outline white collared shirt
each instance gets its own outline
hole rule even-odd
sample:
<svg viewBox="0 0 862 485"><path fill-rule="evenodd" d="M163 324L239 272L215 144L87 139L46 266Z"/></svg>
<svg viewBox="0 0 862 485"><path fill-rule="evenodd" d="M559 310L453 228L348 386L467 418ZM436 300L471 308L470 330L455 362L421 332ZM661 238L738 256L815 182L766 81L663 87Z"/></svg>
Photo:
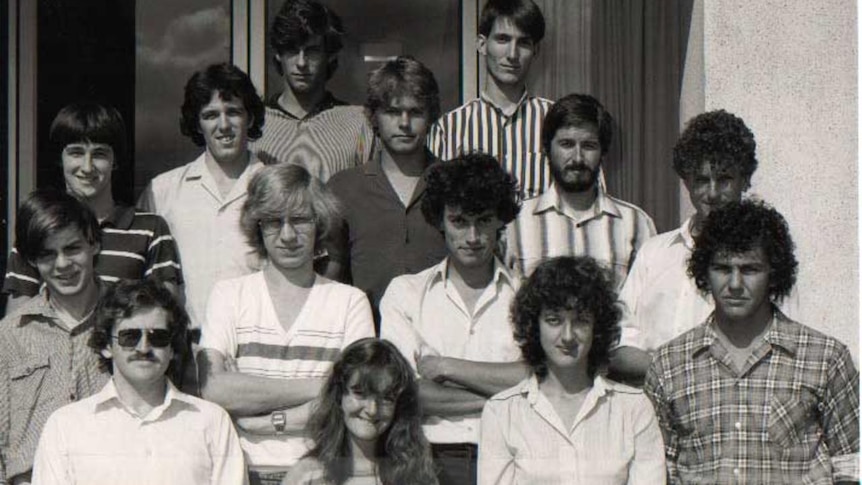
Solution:
<svg viewBox="0 0 862 485"><path fill-rule="evenodd" d="M263 167L262 163L250 155L249 164L226 196L222 197L215 181L205 165L206 152L193 162L161 174L153 179L141 197L138 206L162 216L167 222L179 250L185 279L186 308L189 314L192 328L200 328L206 311L206 302L213 285L220 280L246 275L260 269L261 262L254 249L247 241L240 227L240 218L242 206L247 196L247 186L252 176Z"/></svg>
<svg viewBox="0 0 862 485"><path fill-rule="evenodd" d="M456 288L447 280L448 262L448 257L440 263L417 274L399 276L393 279L381 301L381 338L391 341L416 370L416 357L419 353L436 352L442 356L474 361L502 363L519 361L522 355L514 339L509 317L509 307L517 288L517 281L499 260L495 260L494 277L478 300L472 313L468 311ZM426 418L423 429L430 443L478 443L479 413L456 417L441 417L433 416Z"/></svg>
<svg viewBox="0 0 862 485"><path fill-rule="evenodd" d="M44 427L36 454L32 481L34 485L67 485L76 484L99 485L152 485L245 484L247 479L239 440L227 413L215 404L180 392L169 382L164 402L142 417L136 415L120 399L111 379L100 392L88 398L61 408L52 414Z"/></svg>
<svg viewBox="0 0 862 485"><path fill-rule="evenodd" d="M574 484L607 485L651 485L665 483L665 466L663 440L652 405L642 391L597 376L571 427L567 429L551 403L540 390L537 377L533 375L517 385L492 397L485 406L482 415L478 465L478 481L479 485L533 484L537 485Z"/></svg>

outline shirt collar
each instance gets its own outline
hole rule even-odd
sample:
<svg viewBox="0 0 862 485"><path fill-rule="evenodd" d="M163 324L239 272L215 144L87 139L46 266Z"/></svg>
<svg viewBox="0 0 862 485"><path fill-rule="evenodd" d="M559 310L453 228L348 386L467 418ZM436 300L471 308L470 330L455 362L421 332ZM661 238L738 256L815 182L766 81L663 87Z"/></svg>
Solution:
<svg viewBox="0 0 862 485"><path fill-rule="evenodd" d="M334 107L346 105L347 103L334 97L331 92L326 91L324 97L318 105L317 105L302 118L296 116L282 107L278 101L282 93L280 92L275 94L268 99L266 103L266 106L273 109L294 120L306 120Z"/></svg>
<svg viewBox="0 0 862 485"><path fill-rule="evenodd" d="M564 209L562 199L555 184L552 184L551 188L539 196L539 199L533 212L535 214L540 214L552 209L563 215L567 215ZM618 206L606 193L602 187L598 184L597 189L597 196L592 207L593 215L587 219L591 219L604 213L614 217L621 218L622 216Z"/></svg>
<svg viewBox="0 0 862 485"><path fill-rule="evenodd" d="M195 404L190 396L179 391L167 377L166 382L167 389L163 403L156 407L146 416L141 418L149 421L157 419L174 403L181 403L187 405L194 406ZM101 410L105 410L111 407L121 407L128 410L128 407L122 402L115 386L113 378L111 377L101 391L94 396L93 405L93 412L96 413Z"/></svg>
<svg viewBox="0 0 862 485"><path fill-rule="evenodd" d="M481 100L489 104L494 108L501 113L505 115L505 111L492 100L487 95L483 90L480 95ZM519 112L523 106L528 97L528 92L525 88L524 91L518 102L516 104L511 116L513 116Z"/></svg>
<svg viewBox="0 0 862 485"><path fill-rule="evenodd" d="M789 328L786 324L791 321L773 304L773 320L770 324L769 328L763 335L763 340L772 346L776 346L782 348L792 355L797 354L798 342L798 336L792 332L788 332ZM715 325L715 313L713 312L707 320L706 324L699 327L700 335L695 335L695 345L692 346L691 353L694 355L708 348L716 343L719 339Z"/></svg>
<svg viewBox="0 0 862 485"><path fill-rule="evenodd" d="M384 149L381 142L377 142L380 140L375 140L374 145L376 148L368 162L362 165L363 174L370 176L375 176L383 174L382 163L382 152ZM424 150L426 163L425 164L425 170L438 160L427 147ZM420 184L424 185L424 176L420 178Z"/></svg>
<svg viewBox="0 0 862 485"><path fill-rule="evenodd" d="M110 215L101 223L101 227L114 227L120 229L126 230L130 228L135 217L135 211L134 207L117 204L114 208Z"/></svg>
<svg viewBox="0 0 862 485"><path fill-rule="evenodd" d="M597 373L593 380L593 385L588 394L584 402L587 403L595 403L608 393L613 391L611 384L602 376ZM530 377L521 383L520 393L526 397L530 405L534 406L538 400L539 396L539 383L538 378L534 372Z"/></svg>
<svg viewBox="0 0 862 485"><path fill-rule="evenodd" d="M516 281L509 269L495 256L494 259L494 274L489 285L496 285L502 283L514 288ZM448 255L445 259L432 268L432 276L428 279L425 290L428 291L431 286L438 283L446 284L446 277L448 269L449 258Z"/></svg>
<svg viewBox="0 0 862 485"><path fill-rule="evenodd" d="M20 316L17 322L18 327L22 327L35 320L45 319L58 320L60 319L54 307L49 300L49 288L43 283L40 288L38 293L12 314ZM92 312L87 319L72 329L72 334L77 334L83 330L89 328L94 321L94 312ZM108 287L103 284L96 277L96 284L99 290L101 296ZM60 327L66 328L62 324Z"/></svg>

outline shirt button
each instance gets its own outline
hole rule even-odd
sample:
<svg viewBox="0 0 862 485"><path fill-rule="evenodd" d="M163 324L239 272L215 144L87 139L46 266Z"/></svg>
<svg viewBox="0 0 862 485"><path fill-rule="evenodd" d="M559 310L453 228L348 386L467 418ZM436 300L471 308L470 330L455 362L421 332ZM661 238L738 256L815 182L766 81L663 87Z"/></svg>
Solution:
<svg viewBox="0 0 862 485"><path fill-rule="evenodd" d="M740 430L742 426L740 422L736 422L734 425L737 430Z"/></svg>
<svg viewBox="0 0 862 485"><path fill-rule="evenodd" d="M71 402L76 400L76 395L73 393L71 393L69 397Z"/></svg>
<svg viewBox="0 0 862 485"><path fill-rule="evenodd" d="M740 471L738 468L735 468L733 471L734 475L739 475Z"/></svg>

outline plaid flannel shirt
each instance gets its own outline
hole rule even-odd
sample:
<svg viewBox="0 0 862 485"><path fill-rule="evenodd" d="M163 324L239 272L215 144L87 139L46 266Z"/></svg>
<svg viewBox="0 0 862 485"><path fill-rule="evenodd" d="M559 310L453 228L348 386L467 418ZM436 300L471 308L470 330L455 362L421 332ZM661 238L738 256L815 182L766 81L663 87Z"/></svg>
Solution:
<svg viewBox="0 0 862 485"><path fill-rule="evenodd" d="M729 353L717 336L713 318L659 348L647 374L645 392L653 402L665 440L669 483L753 483L829 484L839 480L858 480L859 424L859 376L846 347L836 340L789 319L776 309L773 322L739 374L734 369Z"/></svg>

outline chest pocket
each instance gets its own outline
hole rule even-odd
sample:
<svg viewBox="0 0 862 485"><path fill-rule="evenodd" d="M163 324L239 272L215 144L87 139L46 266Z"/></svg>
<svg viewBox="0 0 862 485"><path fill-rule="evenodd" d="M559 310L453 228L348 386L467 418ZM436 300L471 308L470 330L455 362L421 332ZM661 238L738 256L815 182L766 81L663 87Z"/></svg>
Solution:
<svg viewBox="0 0 862 485"><path fill-rule="evenodd" d="M817 426L818 418L818 412L815 397L803 389L801 394L788 392L776 392L770 402L770 412L768 420L768 432L770 441L785 451L789 449L806 443L808 438L820 434L811 432L811 428Z"/></svg>
<svg viewBox="0 0 862 485"><path fill-rule="evenodd" d="M46 377L50 368L50 362L48 356L36 356L30 355L17 364L10 368L11 388L10 402L12 407L19 410L31 410L34 408L37 398L42 392L43 387L46 385Z"/></svg>

